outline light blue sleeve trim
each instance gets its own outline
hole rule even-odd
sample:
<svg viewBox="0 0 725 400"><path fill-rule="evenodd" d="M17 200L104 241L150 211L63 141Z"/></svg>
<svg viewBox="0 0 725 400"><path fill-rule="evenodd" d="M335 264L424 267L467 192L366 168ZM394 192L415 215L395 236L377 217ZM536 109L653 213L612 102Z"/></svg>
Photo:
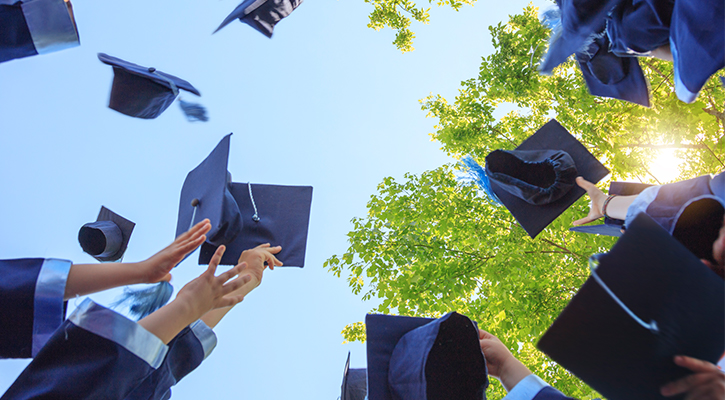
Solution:
<svg viewBox="0 0 725 400"><path fill-rule="evenodd" d="M661 186L651 186L639 193L631 205L628 207L625 220L624 227L628 226L631 221L640 213L644 213L649 206L655 199L657 196Z"/></svg>
<svg viewBox="0 0 725 400"><path fill-rule="evenodd" d="M135 322L86 298L67 320L85 330L109 340L123 347L147 363L155 369L161 365L168 350L168 346L157 337Z"/></svg>
<svg viewBox="0 0 725 400"><path fill-rule="evenodd" d="M203 321L199 320L194 323L190 327L193 333L197 338L201 344L204 352L204 360L208 357L217 345L217 339L215 334L211 328L206 325Z"/></svg>
<svg viewBox="0 0 725 400"><path fill-rule="evenodd" d="M62 50L80 45L78 34L73 16L70 11L64 0L31 0L22 2L22 10L36 50L39 54L43 54Z"/></svg>
<svg viewBox="0 0 725 400"><path fill-rule="evenodd" d="M520 381L502 400L531 400L544 388L550 385L534 374L531 374Z"/></svg>
<svg viewBox="0 0 725 400"><path fill-rule="evenodd" d="M38 353L58 327L60 327L64 319L64 298L66 283L72 263L68 260L52 259L45 259L42 265L36 281L34 296L33 321L32 354L33 358Z"/></svg>
<svg viewBox="0 0 725 400"><path fill-rule="evenodd" d="M682 101L686 103L692 103L696 98L699 92L692 92L685 86L680 77L680 72L678 66L679 55L675 44L670 37L670 48L673 58L674 81L675 85L675 91L678 98Z"/></svg>

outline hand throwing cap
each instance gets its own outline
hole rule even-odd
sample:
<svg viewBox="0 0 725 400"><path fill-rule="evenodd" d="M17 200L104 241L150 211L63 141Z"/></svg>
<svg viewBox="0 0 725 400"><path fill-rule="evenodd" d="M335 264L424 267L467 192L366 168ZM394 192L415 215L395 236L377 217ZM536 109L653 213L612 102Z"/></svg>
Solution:
<svg viewBox="0 0 725 400"><path fill-rule="evenodd" d="M614 399L661 399L660 386L693 373L673 363L674 355L684 355L714 363L721 357L725 348L725 302L725 282L646 214L639 214L609 253L600 256L593 262L599 265L537 344L538 348L607 398Z"/></svg>
<svg viewBox="0 0 725 400"><path fill-rule="evenodd" d="M245 0L231 12L215 31L215 33L236 19L249 25L269 38L272 37L274 26L282 19L286 17L302 3L302 0Z"/></svg>
<svg viewBox="0 0 725 400"><path fill-rule="evenodd" d="M368 400L446 400L450 399L465 400L485 400L485 391L488 386L488 378L485 360L480 348L476 326L470 319L454 312L437 319L406 317L383 315L366 315L368 374Z"/></svg>
<svg viewBox="0 0 725 400"><path fill-rule="evenodd" d="M553 118L513 151L503 150L495 150L486 157L485 171L479 179L485 178L490 188L503 205L507 208L532 238L536 237L541 231L585 193L575 182L576 176L582 176L590 182L597 182L609 172L584 146Z"/></svg>
<svg viewBox="0 0 725 400"><path fill-rule="evenodd" d="M99 52L98 57L100 61L113 67L114 77L109 104L109 108L129 116L145 119L152 119L157 117L162 113L172 104L179 94L179 88L200 96L200 92L188 82L175 76L158 71L154 67L146 68ZM197 119L206 120L205 116Z"/></svg>
<svg viewBox="0 0 725 400"><path fill-rule="evenodd" d="M232 183L227 167L231 134L225 136L208 157L196 168L189 173L182 187L176 235L178 237L196 223L206 218L210 219L213 228L207 235L207 241L202 245L199 257L199 264L208 264L217 247L224 244L227 248L221 262L224 265L235 265L243 251L264 243L269 243L273 246L282 245L282 251L275 256L287 266L304 266L304 262L312 194L312 186L288 186L242 183Z"/></svg>
<svg viewBox="0 0 725 400"><path fill-rule="evenodd" d="M367 373L365 368L361 368L353 369L349 368L350 360L350 354L349 352L345 365L343 379L341 387L341 400L365 400L367 393Z"/></svg>
<svg viewBox="0 0 725 400"><path fill-rule="evenodd" d="M96 222L88 223L82 226L79 232L78 239L81 246L84 251L99 261L104 262L109 262L116 261L122 258L126 250L132 232L136 224L124 218L103 206L98 215Z"/></svg>
<svg viewBox="0 0 725 400"><path fill-rule="evenodd" d="M622 220L605 217L604 220L604 224L577 226L568 229L571 231L610 236L618 237L622 236L622 232L624 221ZM623 196L636 195L640 193L648 187L653 186L648 184L627 182L615 182L610 182L609 194Z"/></svg>
<svg viewBox="0 0 725 400"><path fill-rule="evenodd" d="M0 0L0 62L62 50L80 45L79 38L70 1L58 0Z"/></svg>

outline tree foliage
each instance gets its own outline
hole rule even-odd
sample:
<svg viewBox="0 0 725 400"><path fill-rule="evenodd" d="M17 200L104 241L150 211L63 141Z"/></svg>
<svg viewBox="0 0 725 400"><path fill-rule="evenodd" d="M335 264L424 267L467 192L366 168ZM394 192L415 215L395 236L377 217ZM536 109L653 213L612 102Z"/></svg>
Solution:
<svg viewBox="0 0 725 400"><path fill-rule="evenodd" d="M344 254L331 256L324 265L339 278L345 275L352 291L365 299L378 298L382 303L371 312L436 317L453 310L466 314L503 341L534 372L569 395L581 398L597 397L595 392L535 349L535 343L587 278L588 256L609 250L614 239L567 231L572 221L586 214L589 205L584 198L576 203L532 241L505 208L493 204L473 186L457 179L454 165L446 165L419 175L407 174L402 182L386 177L368 203L368 216L353 219L353 230L348 234L350 246ZM675 97L670 63L647 59L640 60L652 88L652 109L589 95L575 64L571 61L555 70L552 76L541 76L535 68L545 49L548 32L538 22L536 9L528 6L521 15L511 16L509 21L490 28L495 52L482 60L478 77L464 81L453 103L437 94L422 100L422 108L439 121L432 137L442 143L444 151L456 158L468 153L481 160L492 149L512 149L553 116L585 144L612 172L612 180L639 177L658 184L648 167L658 148L677 147L684 161L679 180L717 171L723 167L723 135L725 131L725 91L717 79L711 79L694 104L684 104ZM364 323L349 324L342 333L347 340L364 340ZM489 398L503 397L505 391L496 383L488 392ZM499 118L494 117L497 109L503 106L513 110Z"/></svg>
<svg viewBox="0 0 725 400"><path fill-rule="evenodd" d="M430 16L429 14L430 8L419 7L413 0L365 0L366 3L372 4L374 8L369 17L370 21L368 27L379 31L387 26L396 31L395 39L393 42L397 48L403 52L413 51L413 41L415 34L410 30L411 18L415 21L428 24ZM443 6L447 5L457 11L465 4L472 5L476 0L436 0L436 6ZM429 5L434 1L428 0Z"/></svg>

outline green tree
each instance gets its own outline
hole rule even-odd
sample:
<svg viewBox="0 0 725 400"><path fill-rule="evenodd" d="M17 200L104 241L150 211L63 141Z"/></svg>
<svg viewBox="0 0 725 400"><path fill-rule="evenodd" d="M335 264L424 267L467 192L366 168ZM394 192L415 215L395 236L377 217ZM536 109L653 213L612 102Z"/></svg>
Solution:
<svg viewBox="0 0 725 400"><path fill-rule="evenodd" d="M366 3L372 4L374 8L369 17L370 21L368 27L379 31L386 26L391 28L397 32L393 42L400 51L405 52L413 50L413 41L415 34L410 30L411 18L416 21L427 24L430 18L429 12L431 8L425 8L419 7L413 0L365 0ZM465 4L472 5L476 0L436 0L436 6L443 6L447 5L457 11ZM434 1L428 0L429 5Z"/></svg>
<svg viewBox="0 0 725 400"><path fill-rule="evenodd" d="M614 239L569 232L570 223L588 212L585 198L577 202L535 239L530 239L505 208L493 204L473 186L457 179L453 164L417 175L407 174L402 182L386 177L368 203L368 216L353 219L353 230L348 234L350 246L342 256L333 255L324 265L338 277L346 276L352 291L365 299L378 298L382 303L371 312L435 317L456 310L476 320L481 327L500 337L531 370L573 397L591 398L599 395L535 349L535 343L587 278L588 256L611 248ZM469 153L480 160L493 149L512 149L554 116L611 169L613 180L639 177L658 183L647 167L659 148L677 148L684 160L679 180L722 169L725 91L716 78L710 81L694 104L682 104L674 94L671 64L654 60L640 60L652 87L652 109L590 95L573 61L560 66L551 77L538 74L535 63L545 50L548 32L538 22L536 9L528 6L521 15L511 16L509 21L490 28L496 52L482 60L478 77L464 81L453 103L438 95L422 99L422 108L439 121L432 137L442 143L444 151L456 158ZM357 322L342 330L346 340L364 340L364 324ZM502 118L494 118L494 111L503 105L514 109ZM504 397L504 390L496 383L489 392L490 398Z"/></svg>

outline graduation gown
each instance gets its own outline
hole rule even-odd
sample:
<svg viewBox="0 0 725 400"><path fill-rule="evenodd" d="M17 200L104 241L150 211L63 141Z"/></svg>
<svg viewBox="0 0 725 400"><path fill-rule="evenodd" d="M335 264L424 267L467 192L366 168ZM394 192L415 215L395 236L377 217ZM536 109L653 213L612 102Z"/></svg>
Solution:
<svg viewBox="0 0 725 400"><path fill-rule="evenodd" d="M168 345L168 351L161 366L154 371L135 389L127 396L125 400L165 400L171 397L171 387L200 365L203 360L209 355L216 345L216 337L212 330L203 321L199 320L179 333Z"/></svg>
<svg viewBox="0 0 725 400"><path fill-rule="evenodd" d="M71 261L55 259L29 258L24 259L0 260L0 331L0 358L29 358L35 356L65 319L66 305L63 298L67 279L71 266Z"/></svg>
<svg viewBox="0 0 725 400"><path fill-rule="evenodd" d="M158 338L135 322L113 311L86 299L51 337L3 396L1 400L30 399L124 399L136 389L162 365L170 348Z"/></svg>

